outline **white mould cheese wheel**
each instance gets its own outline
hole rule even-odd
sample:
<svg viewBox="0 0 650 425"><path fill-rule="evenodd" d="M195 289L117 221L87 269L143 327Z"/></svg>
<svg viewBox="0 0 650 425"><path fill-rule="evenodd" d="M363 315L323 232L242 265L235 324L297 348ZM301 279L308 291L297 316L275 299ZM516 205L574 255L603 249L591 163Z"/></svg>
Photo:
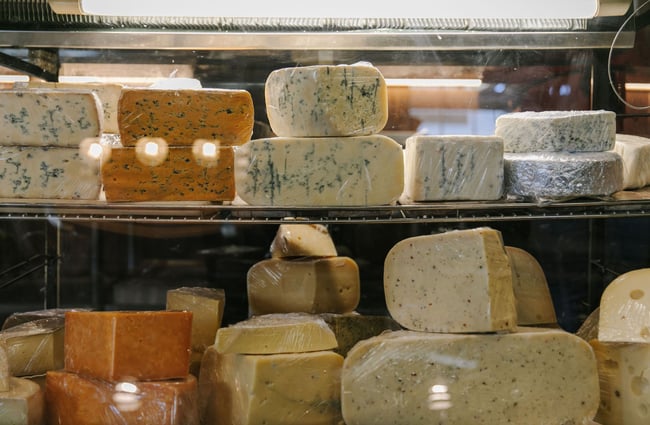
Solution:
<svg viewBox="0 0 650 425"><path fill-rule="evenodd" d="M616 133L615 112L599 110L597 111L567 111L517 112L505 114L498 117L496 121L495 135L503 138L505 152L521 153L538 152L601 152L610 150L614 148Z"/></svg>
<svg viewBox="0 0 650 425"><path fill-rule="evenodd" d="M620 275L609 284L602 293L599 310L598 340L602 342L631 342L646 343L650 342L650 268L629 271Z"/></svg>
<svg viewBox="0 0 650 425"><path fill-rule="evenodd" d="M620 134L616 136L616 142L614 150L622 157L623 163L623 189L635 189L647 186L650 182L650 139L638 136Z"/></svg>
<svg viewBox="0 0 650 425"><path fill-rule="evenodd" d="M279 136L308 137L351 136L366 135L378 133L384 128L388 117L388 107L386 82L378 69L365 63L350 65L319 65L279 69L272 72L266 80L265 89L266 108L270 126L274 133Z"/></svg>

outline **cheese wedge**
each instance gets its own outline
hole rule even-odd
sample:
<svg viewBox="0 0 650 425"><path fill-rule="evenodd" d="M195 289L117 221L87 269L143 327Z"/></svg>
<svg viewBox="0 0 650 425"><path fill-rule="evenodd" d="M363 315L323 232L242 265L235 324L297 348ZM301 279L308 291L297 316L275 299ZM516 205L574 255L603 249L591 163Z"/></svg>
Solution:
<svg viewBox="0 0 650 425"><path fill-rule="evenodd" d="M272 258L313 257L326 257L337 256L337 250L327 228L323 225L317 224L281 224L278 228L276 235L271 244L270 250Z"/></svg>
<svg viewBox="0 0 650 425"><path fill-rule="evenodd" d="M640 342L645 343L650 342L650 292L650 269L645 268L630 271L620 275L607 285L601 296L599 312L598 340L602 342Z"/></svg>
<svg viewBox="0 0 650 425"><path fill-rule="evenodd" d="M631 135L617 134L614 151L620 155L623 161L623 189L635 189L644 187L650 184L650 139L643 137Z"/></svg>

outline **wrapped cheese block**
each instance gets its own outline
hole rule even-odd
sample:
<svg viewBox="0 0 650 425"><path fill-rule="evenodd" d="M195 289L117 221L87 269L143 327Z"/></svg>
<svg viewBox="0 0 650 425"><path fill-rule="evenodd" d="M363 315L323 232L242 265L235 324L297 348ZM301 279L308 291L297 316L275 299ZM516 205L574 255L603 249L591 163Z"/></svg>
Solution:
<svg viewBox="0 0 650 425"><path fill-rule="evenodd" d="M389 332L360 342L347 354L342 371L341 399L343 419L347 425L398 424L402 425L457 424L506 424L521 425L582 424L594 418L599 404L599 384L594 354L589 344L573 334L557 329L531 328L520 328L517 333L466 335L405 331Z"/></svg>
<svg viewBox="0 0 650 425"><path fill-rule="evenodd" d="M72 199L94 200L99 198L101 187L100 164L99 158L86 155L84 151L77 148L55 147L17 146L0 146L0 198Z"/></svg>
<svg viewBox="0 0 650 425"><path fill-rule="evenodd" d="M594 153L504 153L505 169L505 191L508 196L538 199L560 200L579 197L595 197L608 196L623 188L623 163L620 155L614 152L598 152Z"/></svg>
<svg viewBox="0 0 650 425"><path fill-rule="evenodd" d="M626 272L620 275L607 285L601 296L599 311L598 340L602 342L633 342L646 343L650 342L650 293L648 286L650 279L650 267Z"/></svg>
<svg viewBox="0 0 650 425"><path fill-rule="evenodd" d="M338 425L341 420L340 398L341 372L343 357L330 351L303 353L259 355L233 354L219 354L213 346L206 351L201 367L201 374L199 380L199 404L203 425Z"/></svg>
<svg viewBox="0 0 650 425"><path fill-rule="evenodd" d="M77 91L61 90L34 90L25 89L21 90L0 90L0 145L48 146L69 147L78 147L84 139L99 137L102 133L102 118L103 114L101 104L97 96L88 90Z"/></svg>
<svg viewBox="0 0 650 425"><path fill-rule="evenodd" d="M396 141L382 135L324 138L288 138L284 137L252 140L237 148L235 155L235 177L238 196L249 205L279 206L363 206L391 204L398 199L403 190L404 169L402 148Z"/></svg>
<svg viewBox="0 0 650 425"><path fill-rule="evenodd" d="M405 139L405 168L404 199L407 201L497 200L503 196L503 141L500 137L488 136L442 136L416 135Z"/></svg>
<svg viewBox="0 0 650 425"><path fill-rule="evenodd" d="M277 314L259 315L218 330L214 346L219 353L260 354L274 354L304 352L331 350L337 348L337 340L334 333L323 319L316 315L304 313L290 313L286 314Z"/></svg>
<svg viewBox="0 0 650 425"><path fill-rule="evenodd" d="M64 371L52 371L47 373L45 395L47 403L47 423L61 425L199 425L197 380L192 374L182 379L157 381L128 381L113 383Z"/></svg>
<svg viewBox="0 0 650 425"><path fill-rule="evenodd" d="M39 385L26 379L13 377L10 374L8 357L1 343L0 344L0 423L11 425L41 425L44 417L44 403L43 394Z"/></svg>
<svg viewBox="0 0 650 425"><path fill-rule="evenodd" d="M267 259L254 264L247 273L247 290L250 315L278 313L304 312L309 313L346 313L355 310L360 300L360 279L358 266L354 260L348 257L326 257L322 258L288 260L278 259Z"/></svg>
<svg viewBox="0 0 650 425"><path fill-rule="evenodd" d="M456 333L512 331L517 327L517 319L510 263L499 231L484 226L473 229L451 231L437 234L411 237L398 242L387 254L384 264L384 290L388 311L399 324L407 329L430 332L445 332Z"/></svg>
<svg viewBox="0 0 650 425"><path fill-rule="evenodd" d="M337 256L337 250L327 228L323 225L317 224L281 224L278 228L276 235L271 244L270 250L272 258L313 257L322 257Z"/></svg>
<svg viewBox="0 0 650 425"><path fill-rule="evenodd" d="M67 312L65 322L65 370L113 382L124 379L149 380L161 380L187 377L189 370L190 348L192 313L172 311L129 311L103 312Z"/></svg>
<svg viewBox="0 0 650 425"><path fill-rule="evenodd" d="M548 111L536 112L530 111L509 113L499 116L496 121L495 135L503 138L505 152L518 153L543 152L602 152L612 150L615 144L616 134L616 114L610 111L599 110L595 111Z"/></svg>
<svg viewBox="0 0 650 425"><path fill-rule="evenodd" d="M64 321L60 316L32 321L14 326L0 332L0 345L4 345L6 349L12 376L28 376L44 374L48 371L62 368L64 364Z"/></svg>
<svg viewBox="0 0 650 425"><path fill-rule="evenodd" d="M290 137L317 137L369 135L379 133L384 127L388 118L388 106L386 82L379 70L368 63L358 63L351 65L318 65L278 69L269 74L265 86L265 94L266 110L271 128L276 135Z"/></svg>
<svg viewBox="0 0 650 425"><path fill-rule="evenodd" d="M145 159L140 161L140 155L135 148L113 149L110 160L102 164L101 171L105 194L107 201L232 201L235 196L235 186L233 166L234 160L234 153L231 147L218 148L212 165L201 164L190 147L169 147L166 154L159 164L148 164Z"/></svg>
<svg viewBox="0 0 650 425"><path fill-rule="evenodd" d="M135 146L139 139L146 137L163 138L169 146L192 146L197 139L217 141L223 146L236 146L248 141L252 134L254 119L254 109L251 94L244 90L216 89L156 89L124 88L118 106L118 124L123 146Z"/></svg>
<svg viewBox="0 0 650 425"><path fill-rule="evenodd" d="M512 270L513 288L515 298L518 326L557 326L557 319L553 302L544 271L535 257L525 250L510 246L505 246Z"/></svg>
<svg viewBox="0 0 650 425"><path fill-rule="evenodd" d="M32 322L44 319L56 319L61 321L61 326L63 326L63 322L65 318L65 313L69 311L88 311L84 309L53 308L50 309L38 310L22 312L15 312L8 316L3 323L1 330L4 330L25 323Z"/></svg>
<svg viewBox="0 0 650 425"><path fill-rule="evenodd" d="M635 189L644 187L650 184L650 139L644 137L629 135L617 134L614 151L622 157L623 163L623 189Z"/></svg>
<svg viewBox="0 0 650 425"><path fill-rule="evenodd" d="M324 313L320 315L334 332L338 346L333 351L345 357L351 348L358 342L380 334L385 331L392 330L400 330L401 328L399 324L389 316L360 314L356 312L345 314Z"/></svg>

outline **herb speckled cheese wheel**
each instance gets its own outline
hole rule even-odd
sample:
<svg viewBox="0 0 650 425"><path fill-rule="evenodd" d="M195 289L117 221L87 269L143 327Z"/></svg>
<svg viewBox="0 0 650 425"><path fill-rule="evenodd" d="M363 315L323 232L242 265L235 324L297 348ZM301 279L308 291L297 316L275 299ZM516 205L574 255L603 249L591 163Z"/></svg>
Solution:
<svg viewBox="0 0 650 425"><path fill-rule="evenodd" d="M388 107L386 82L378 69L366 63L349 65L319 65L279 69L272 72L266 80L265 89L266 109L271 128L276 135L291 137L317 137L366 135L379 133L385 126L388 116Z"/></svg>

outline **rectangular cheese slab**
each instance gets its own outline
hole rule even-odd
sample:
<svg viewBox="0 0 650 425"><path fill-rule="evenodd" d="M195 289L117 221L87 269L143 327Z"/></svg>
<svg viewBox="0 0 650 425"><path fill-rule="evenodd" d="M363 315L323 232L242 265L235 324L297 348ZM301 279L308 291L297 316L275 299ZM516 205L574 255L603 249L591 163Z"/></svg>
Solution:
<svg viewBox="0 0 650 425"><path fill-rule="evenodd" d="M378 69L366 62L350 65L317 65L277 69L268 75L265 85L265 98L267 114L271 128L276 135L290 137L320 137L369 135L379 133L384 127L388 118L387 86L383 76Z"/></svg>
<svg viewBox="0 0 650 425"><path fill-rule="evenodd" d="M282 259L267 259L256 263L247 271L247 291L250 315L299 312L312 313L346 313L355 310L360 300L360 279L358 266L354 260L348 257L328 257L324 258L286 260Z"/></svg>
<svg viewBox="0 0 650 425"><path fill-rule="evenodd" d="M273 206L363 206L391 204L397 200L403 191L404 169L402 148L396 141L381 135L372 136L317 138L289 138L283 137L253 140L237 148L235 159L235 177L238 196L249 205Z"/></svg>
<svg viewBox="0 0 650 425"><path fill-rule="evenodd" d="M109 160L102 164L101 171L104 191L107 201L232 201L235 196L235 186L233 166L234 162L234 153L231 147L218 147L218 155L213 162L207 165L198 162L191 147L170 147L160 164L150 165L145 157L142 163L137 148L113 149Z"/></svg>
<svg viewBox="0 0 650 425"><path fill-rule="evenodd" d="M127 378L141 380L159 380L185 378L189 371L190 348L192 313L171 311L128 311L106 312L67 312L65 320L65 370L114 382Z"/></svg>
<svg viewBox="0 0 650 425"><path fill-rule="evenodd" d="M103 114L101 104L97 96L90 91L46 90L24 90L0 90L0 145L52 146L67 147L78 147L84 139L99 137L102 133L102 118Z"/></svg>
<svg viewBox="0 0 650 425"><path fill-rule="evenodd" d="M64 320L60 318L42 319L17 325L0 332L0 345L4 345L8 357L11 374L15 376L29 376L45 374L49 370L54 370L62 368L64 364Z"/></svg>
<svg viewBox="0 0 650 425"><path fill-rule="evenodd" d="M435 234L411 237L396 243L387 254L384 264L384 289L388 311L399 324L408 329L429 332L463 333L480 332L513 331L517 325L517 319L510 263L499 231L486 227L481 227L473 229L456 230Z"/></svg>
<svg viewBox="0 0 650 425"><path fill-rule="evenodd" d="M52 371L47 373L45 395L47 403L47 419L49 424L66 425L198 425L198 389L197 380L192 374L181 379L157 381L127 381L117 384L64 371Z"/></svg>
<svg viewBox="0 0 650 425"><path fill-rule="evenodd" d="M615 144L616 134L616 115L613 111L598 110L594 111L547 111L537 112L531 111L507 113L498 117L496 121L495 135L503 138L505 152L516 153L549 152L602 152L612 150Z"/></svg>
<svg viewBox="0 0 650 425"><path fill-rule="evenodd" d="M406 331L389 332L358 343L348 354L343 365L341 392L342 413L346 425L389 425L476 424L548 425L553 424L583 424L594 418L599 404L599 385L595 357L588 343L573 334L561 330L537 328L520 328L518 332L507 334L464 335Z"/></svg>
<svg viewBox="0 0 650 425"><path fill-rule="evenodd" d="M220 354L211 346L206 352L201 367L199 382L199 406L203 425L339 425L341 421L340 396L340 382L343 357L330 351L322 351L306 353L259 355L231 354Z"/></svg>
<svg viewBox="0 0 650 425"><path fill-rule="evenodd" d="M650 139L644 137L629 135L617 134L614 151L620 155L623 161L623 189L635 189L644 187L650 184Z"/></svg>
<svg viewBox="0 0 650 425"><path fill-rule="evenodd" d="M0 146L0 198L64 199L95 200L99 198L101 187L100 160L85 154L83 150L76 148L56 147L18 146Z"/></svg>
<svg viewBox="0 0 650 425"><path fill-rule="evenodd" d="M438 136L416 135L408 138L405 143L405 174L404 197L406 201L441 201L464 200L496 200L503 196L503 139L492 136Z"/></svg>
<svg viewBox="0 0 650 425"><path fill-rule="evenodd" d="M312 257L322 257L337 256L337 250L329 232L326 226L318 224L281 224L271 244L270 251L272 258L279 258Z"/></svg>
<svg viewBox="0 0 650 425"><path fill-rule="evenodd" d="M254 119L254 109L251 94L244 90L216 89L158 89L124 88L118 106L118 122L121 139L124 146L135 146L142 137L155 137L164 139L169 146L192 146L196 140L218 141L223 146L236 146L248 141L252 135Z"/></svg>

